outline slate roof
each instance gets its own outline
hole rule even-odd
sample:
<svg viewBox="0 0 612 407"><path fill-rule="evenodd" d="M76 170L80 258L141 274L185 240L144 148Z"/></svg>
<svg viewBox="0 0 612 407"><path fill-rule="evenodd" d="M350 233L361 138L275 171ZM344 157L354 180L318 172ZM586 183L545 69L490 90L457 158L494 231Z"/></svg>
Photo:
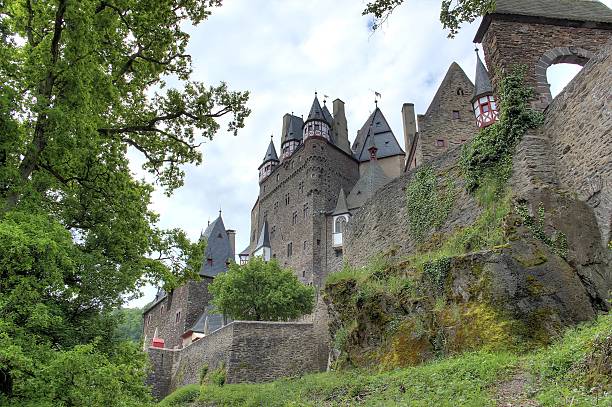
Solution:
<svg viewBox="0 0 612 407"><path fill-rule="evenodd" d="M282 139L281 140L281 144L283 144L287 141L293 140L300 141L303 139L303 130L302 132L304 122L303 122L302 118L292 115L290 115L289 120L286 131L283 129Z"/></svg>
<svg viewBox="0 0 612 407"><path fill-rule="evenodd" d="M489 75L477 51L477 61L475 79L475 89L473 94L474 98L481 95L493 93L493 90Z"/></svg>
<svg viewBox="0 0 612 407"><path fill-rule="evenodd" d="M247 246L244 250L239 253L239 256L246 256L244 255L248 256L250 253L250 246Z"/></svg>
<svg viewBox="0 0 612 407"><path fill-rule="evenodd" d="M203 263L201 268L199 274L203 276L213 277L222 272L227 270L226 262L230 261L234 261L234 254L220 213L216 220L210 223L202 235L202 238L207 238L207 243L204 255ZM212 262L208 261L212 258Z"/></svg>
<svg viewBox="0 0 612 407"><path fill-rule="evenodd" d="M508 0L497 0L494 13L544 17L550 18L581 21L604 22L612 22L612 11L604 4L599 1L591 0Z"/></svg>
<svg viewBox="0 0 612 407"><path fill-rule="evenodd" d="M211 333L219 329L224 326L224 318L223 314L216 313L214 310L214 306L208 305L196 321L194 325L187 330L189 331L206 334L206 335Z"/></svg>
<svg viewBox="0 0 612 407"><path fill-rule="evenodd" d="M270 161L279 161L273 141L274 140L271 140L262 163L262 166L266 163Z"/></svg>
<svg viewBox="0 0 612 407"><path fill-rule="evenodd" d="M329 124L331 125L333 122L333 117L326 105L326 104L324 100L324 105L322 109L322 110L324 117Z"/></svg>
<svg viewBox="0 0 612 407"><path fill-rule="evenodd" d="M395 136L381 110L377 106L357 134L357 136L352 146L353 155L358 161L362 162L369 161L370 157L368 150L369 146L369 140L373 134L373 139L378 149L377 154L377 158L382 158L405 154L403 150L400 146Z"/></svg>
<svg viewBox="0 0 612 407"><path fill-rule="evenodd" d="M344 214L349 212L347 203L346 199L346 195L342 187L341 189L338 198L336 207L332 214L333 215L337 215Z"/></svg>
<svg viewBox="0 0 612 407"><path fill-rule="evenodd" d="M377 190L392 180L385 173L377 160L372 160L368 165L364 174L360 177L347 198L347 204L349 209L355 209L361 207L369 199L373 196Z"/></svg>
<svg viewBox="0 0 612 407"><path fill-rule="evenodd" d="M612 24L612 10L599 1L593 0L497 0L495 10L484 17L474 39L474 42L480 43L491 22L491 14L533 17L539 17L551 19L597 23Z"/></svg>
<svg viewBox="0 0 612 407"><path fill-rule="evenodd" d="M271 247L270 242L267 219L262 226L262 227L257 244L254 250L255 251L263 247Z"/></svg>
<svg viewBox="0 0 612 407"><path fill-rule="evenodd" d="M434 112L439 110L441 104L440 100L442 96L445 91L449 91L454 92L455 89L451 87L452 78L456 75L462 76L467 83L472 84L471 80L467 76L462 68L454 61L450 66L436 93L425 114L425 115L429 115Z"/></svg>
<svg viewBox="0 0 612 407"><path fill-rule="evenodd" d="M322 121L327 122L327 124L331 126L331 122L329 122L327 118L326 118L322 108L321 107L317 96L315 92L315 97L312 104L308 117L306 121L307 122L311 120L318 120Z"/></svg>

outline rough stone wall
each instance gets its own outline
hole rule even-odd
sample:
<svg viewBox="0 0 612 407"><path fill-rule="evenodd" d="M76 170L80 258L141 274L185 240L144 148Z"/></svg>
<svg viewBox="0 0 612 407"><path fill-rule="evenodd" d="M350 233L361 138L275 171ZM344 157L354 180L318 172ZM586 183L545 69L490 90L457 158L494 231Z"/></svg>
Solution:
<svg viewBox="0 0 612 407"><path fill-rule="evenodd" d="M549 65L560 62L584 63L584 58L566 59L572 56L579 57L584 51L594 53L604 46L612 36L612 31L602 29L573 27L558 25L539 24L531 22L507 21L494 17L482 41L488 67L497 67L498 70L492 69L491 75L494 86L498 85L500 78L500 74L514 65L521 64L529 66L526 78L527 84L535 89L537 93L535 105L542 109L546 108L550 102L549 97L550 92L544 72ZM550 58L541 59L551 50L557 50L556 55L559 60L555 61Z"/></svg>
<svg viewBox="0 0 612 407"><path fill-rule="evenodd" d="M364 266L375 255L395 249L400 256L414 253L417 245L410 235L409 220L407 209L406 187L418 169L412 170L381 188L374 197L355 213L347 225L347 230L344 236L344 259L353 266ZM462 179L459 175L458 160L461 148L456 148L431 161L431 165L438 174L446 173L453 174L455 181L456 195L454 207L444 225L436 233L447 233L459 227L472 223L480 215L480 209L472 197L465 192Z"/></svg>
<svg viewBox="0 0 612 407"><path fill-rule="evenodd" d="M427 112L423 115L418 115L419 136L416 154L417 166L429 162L435 157L466 142L471 140L478 130L470 101L474 91L474 86L457 64L453 64L444 79ZM437 146L437 140L444 141L444 146ZM458 112L459 118L453 115Z"/></svg>
<svg viewBox="0 0 612 407"><path fill-rule="evenodd" d="M181 335L194 324L209 302L211 297L207 289L208 285L212 282L212 278L204 277L199 282L191 281L170 293L163 299L148 310L143 313L144 321L143 328L145 341L144 342L145 349L151 345L156 329L158 338L164 339L166 348L170 349L182 347L182 340ZM180 316L177 321L177 315L180 311ZM149 323L149 314L151 317Z"/></svg>
<svg viewBox="0 0 612 407"><path fill-rule="evenodd" d="M317 359L318 346L311 323L235 321L180 350L150 348L149 352L152 370L146 382L152 386L153 395L158 399L163 397L180 387L189 384L199 383L201 368L206 365L209 371L223 367L226 372L226 383L259 382L271 381L283 377L301 375L319 370Z"/></svg>
<svg viewBox="0 0 612 407"><path fill-rule="evenodd" d="M188 346L180 350L173 353L173 359L172 368L170 374L171 378L169 386L169 393L182 386L189 384L198 383L200 379L200 372L204 364L208 366L209 371L213 370L222 366L228 368L231 355L235 324L231 323L224 327L200 339Z"/></svg>
<svg viewBox="0 0 612 407"><path fill-rule="evenodd" d="M547 139L550 143L560 185L564 188L578 194L579 198L589 204L594 210L602 237L604 246L612 239L611 231L612 220L612 40L584 68L552 103L546 111L546 119L539 136Z"/></svg>

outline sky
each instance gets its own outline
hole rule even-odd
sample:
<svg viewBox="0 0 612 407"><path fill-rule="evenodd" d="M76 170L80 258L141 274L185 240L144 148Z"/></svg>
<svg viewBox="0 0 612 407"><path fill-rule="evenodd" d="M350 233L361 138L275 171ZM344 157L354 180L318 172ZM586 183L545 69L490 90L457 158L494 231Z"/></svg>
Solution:
<svg viewBox="0 0 612 407"><path fill-rule="evenodd" d="M258 195L258 170L272 134L278 152L283 114L290 113L307 116L316 90L321 100L327 94L329 109L336 97L345 101L350 141L374 108L375 91L382 94L378 104L402 146L403 138L400 110L404 102L414 103L417 113L424 113L451 63L456 61L473 81L476 60L472 41L479 22L464 26L456 38L449 40L439 21L440 0L407 0L375 34L369 30L371 19L360 14L367 0L225 0L222 7L213 9L211 17L196 27L186 27L191 36L188 52L192 57L193 71L191 79L213 85L225 80L232 90L249 90L251 94L248 106L253 110L237 137L221 130L213 140L202 145L203 163L199 166L187 166L184 186L168 198L159 190L153 196L152 209L160 214L160 227L184 229L192 240L196 240L209 221L215 220L221 210L226 228L237 230L236 241L237 253L247 247L250 228L250 211ZM553 95L558 93L580 69L576 66L561 64L548 69ZM151 301L157 289L145 287L142 298L130 301L128 306L140 307ZM134 157L132 168L136 174L142 174L139 157ZM605 0L609 7L612 0Z"/></svg>

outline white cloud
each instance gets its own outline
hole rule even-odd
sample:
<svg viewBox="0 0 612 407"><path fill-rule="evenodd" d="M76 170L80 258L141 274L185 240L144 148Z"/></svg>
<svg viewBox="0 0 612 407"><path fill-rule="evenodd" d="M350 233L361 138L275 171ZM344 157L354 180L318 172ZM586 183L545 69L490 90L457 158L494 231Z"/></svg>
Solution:
<svg viewBox="0 0 612 407"><path fill-rule="evenodd" d="M209 220L214 220L221 206L226 227L237 229L237 251L248 245L250 223L250 211L258 194L258 167L273 133L278 152L283 113L307 114L315 91L345 101L351 140L373 108L373 89L383 94L379 103L400 143L403 139L400 111L403 103L412 101L420 114L425 111L450 64L456 60L473 79L475 61L472 40L478 24L465 25L457 38L450 40L438 22L440 0L410 0L397 10L379 32L371 34L368 29L369 17L360 15L366 1L344 0L226 0L221 8L214 10L209 19L199 26L190 28L191 39L188 51L193 57L194 79L211 84L226 80L232 89L251 91L250 105L252 113L237 138L222 132L202 147L204 159L202 166L186 168L185 186L169 198L160 193L155 194L153 208L161 214L161 226L184 228L192 239L196 239ZM142 305L152 298L154 290L148 289L144 298L130 305Z"/></svg>

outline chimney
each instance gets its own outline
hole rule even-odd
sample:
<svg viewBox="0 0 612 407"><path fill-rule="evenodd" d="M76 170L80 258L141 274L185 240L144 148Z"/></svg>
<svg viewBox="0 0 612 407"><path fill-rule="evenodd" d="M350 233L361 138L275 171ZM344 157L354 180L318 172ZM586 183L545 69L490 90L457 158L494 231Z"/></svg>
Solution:
<svg viewBox="0 0 612 407"><path fill-rule="evenodd" d="M226 230L228 237L231 249L232 257L233 260L234 258L236 253L235 246L235 241L236 231L234 230Z"/></svg>
<svg viewBox="0 0 612 407"><path fill-rule="evenodd" d="M403 127L405 143L405 149L407 156L409 155L412 147L412 144L415 140L417 130L415 114L414 104L410 103L404 103L402 107L402 111Z"/></svg>
<svg viewBox="0 0 612 407"><path fill-rule="evenodd" d="M350 146L348 138L348 131L347 122L345 114L345 106L343 101L339 99L335 99L333 102L333 131L337 146L348 154L351 154Z"/></svg>

